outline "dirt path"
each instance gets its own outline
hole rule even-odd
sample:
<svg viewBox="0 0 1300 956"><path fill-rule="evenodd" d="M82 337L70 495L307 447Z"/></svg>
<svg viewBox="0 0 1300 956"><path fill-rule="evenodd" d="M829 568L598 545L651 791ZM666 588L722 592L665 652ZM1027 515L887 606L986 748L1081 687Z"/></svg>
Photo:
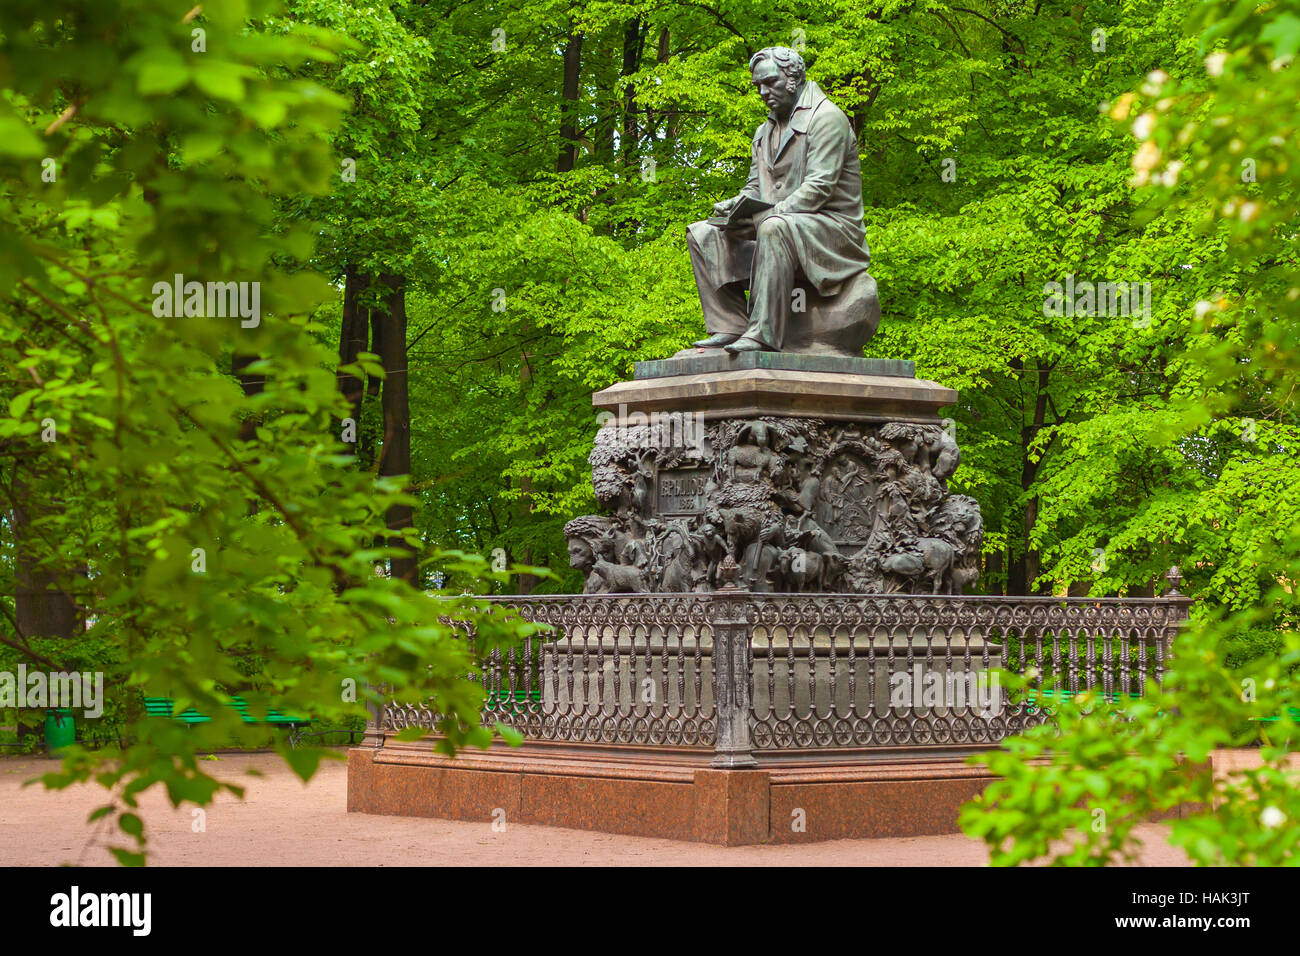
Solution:
<svg viewBox="0 0 1300 956"><path fill-rule="evenodd" d="M489 824L346 813L346 765L327 760L310 784L304 786L273 754L227 754L211 765L221 777L247 787L244 801L223 795L206 811L205 832L195 832L193 809L173 810L161 792L148 792L141 800L155 865L271 866L552 865L752 865L979 866L988 862L984 845L960 835L898 839L836 841L807 846L723 847L508 823L504 832L494 832ZM105 801L100 787L81 786L58 792L20 783L52 768L47 759L0 759L0 865L112 864L105 846L92 843L87 814ZM1146 847L1142 862L1147 865L1187 865L1182 853L1164 843L1162 826L1141 827Z"/></svg>

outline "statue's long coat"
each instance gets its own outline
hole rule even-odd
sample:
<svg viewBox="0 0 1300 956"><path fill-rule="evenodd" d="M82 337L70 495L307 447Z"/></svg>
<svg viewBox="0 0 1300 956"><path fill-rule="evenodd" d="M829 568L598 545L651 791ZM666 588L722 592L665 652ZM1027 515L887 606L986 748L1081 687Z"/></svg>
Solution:
<svg viewBox="0 0 1300 956"><path fill-rule="evenodd" d="M758 128L753 140L750 178L741 193L775 203L772 215L781 215L791 226L801 269L812 286L822 295L833 295L844 281L867 269L870 259L865 241L860 168L855 136L846 115L829 100L814 81L807 82L779 144L771 145L777 127L772 116ZM736 242L702 221L689 227L707 254L715 288L750 276L754 245L753 241Z"/></svg>

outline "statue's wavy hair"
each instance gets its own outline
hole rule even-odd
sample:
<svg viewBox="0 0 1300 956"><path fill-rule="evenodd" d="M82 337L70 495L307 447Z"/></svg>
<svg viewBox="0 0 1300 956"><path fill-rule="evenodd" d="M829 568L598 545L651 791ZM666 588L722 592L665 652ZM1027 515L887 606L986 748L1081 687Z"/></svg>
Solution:
<svg viewBox="0 0 1300 956"><path fill-rule="evenodd" d="M751 74L756 65L764 59L769 59L773 61L779 70L786 78L788 90L792 92L803 83L806 75L806 68L802 57L797 51L786 47L769 47L759 51L749 60L749 67Z"/></svg>

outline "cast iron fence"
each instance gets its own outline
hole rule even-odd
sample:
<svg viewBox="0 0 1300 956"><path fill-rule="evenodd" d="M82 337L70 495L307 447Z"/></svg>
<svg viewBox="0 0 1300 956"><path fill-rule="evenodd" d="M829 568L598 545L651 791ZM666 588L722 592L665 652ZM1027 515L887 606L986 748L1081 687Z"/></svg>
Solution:
<svg viewBox="0 0 1300 956"><path fill-rule="evenodd" d="M752 766L755 752L992 745L1045 719L1056 701L1088 690L1115 702L1142 695L1148 679L1162 681L1175 633L1188 615L1190 601L1178 593L1173 573L1174 588L1162 598L1083 598L982 596L769 594L730 589L707 594L570 595L491 598L493 605L553 629L509 651L485 654L470 678L482 684L486 697L482 720L512 726L530 739L613 746L712 749L716 766ZM381 713L370 738L412 726L432 727L437 717L426 707L392 704ZM997 678L1000 668L1027 679L1027 690L1012 692Z"/></svg>

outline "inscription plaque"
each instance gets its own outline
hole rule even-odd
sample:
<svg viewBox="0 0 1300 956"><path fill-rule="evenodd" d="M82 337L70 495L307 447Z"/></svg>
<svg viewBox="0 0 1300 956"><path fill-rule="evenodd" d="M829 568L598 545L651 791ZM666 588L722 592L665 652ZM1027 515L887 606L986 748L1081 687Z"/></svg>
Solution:
<svg viewBox="0 0 1300 956"><path fill-rule="evenodd" d="M703 514L706 509L706 497L705 493L709 478L709 468L680 468L678 469L667 469L660 472L657 479L657 490L656 513L660 515L694 515Z"/></svg>

